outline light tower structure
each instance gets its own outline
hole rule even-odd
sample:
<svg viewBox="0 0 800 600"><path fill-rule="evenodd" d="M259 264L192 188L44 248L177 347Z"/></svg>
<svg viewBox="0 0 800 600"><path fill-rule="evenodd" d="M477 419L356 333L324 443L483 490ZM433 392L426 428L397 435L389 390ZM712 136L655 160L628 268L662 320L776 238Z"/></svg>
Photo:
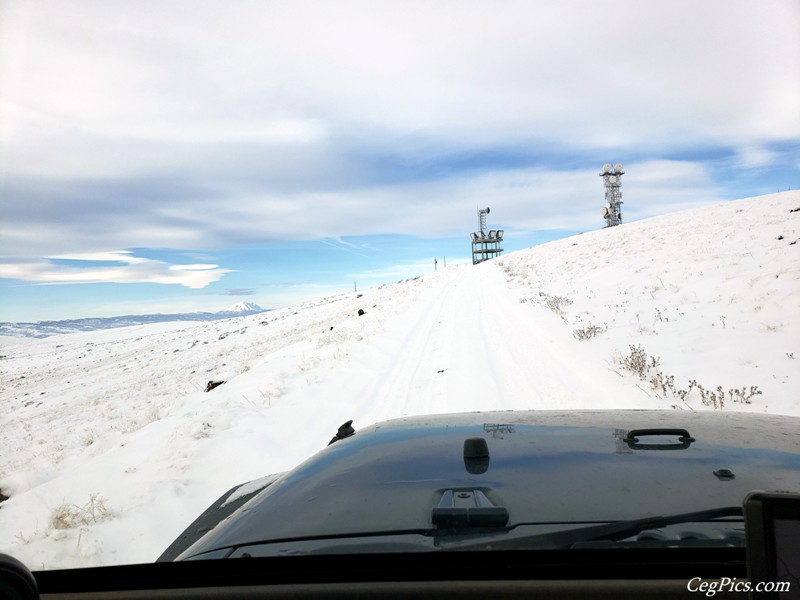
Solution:
<svg viewBox="0 0 800 600"><path fill-rule="evenodd" d="M483 209L478 209L480 232L481 237L485 237L486 231L486 218L490 211L490 207Z"/></svg>
<svg viewBox="0 0 800 600"><path fill-rule="evenodd" d="M604 179L606 205L602 208L601 213L606 222L606 227L619 225L622 221L623 216L621 210L622 199L621 188L621 177L625 172L622 164L619 163L612 167L611 163L606 163L599 174Z"/></svg>
<svg viewBox="0 0 800 600"><path fill-rule="evenodd" d="M479 224L480 230L471 234L472 242L472 254L473 264L477 264L501 254L503 250L499 245L503 238L504 230L490 230L487 232L486 218L490 211L489 207L482 209L478 209Z"/></svg>

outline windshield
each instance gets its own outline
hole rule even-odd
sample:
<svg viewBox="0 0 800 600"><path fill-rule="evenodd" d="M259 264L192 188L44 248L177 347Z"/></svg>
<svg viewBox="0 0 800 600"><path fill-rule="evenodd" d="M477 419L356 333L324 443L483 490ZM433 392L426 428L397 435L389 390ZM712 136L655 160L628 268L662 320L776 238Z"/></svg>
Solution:
<svg viewBox="0 0 800 600"><path fill-rule="evenodd" d="M171 560L198 544L202 552L317 552L323 542L337 551L457 551L509 545L658 544L666 540L741 547L741 517L694 514L737 506L751 489L799 491L800 341L800 191L799 6L788 0L760 10L721 0L694 4L469 2L110 2L22 0L0 4L0 550L38 570L154 562L204 513L208 521ZM617 523L628 535L551 538L547 535ZM464 531L459 493L476 504ZM657 521L689 513L689 523Z"/></svg>

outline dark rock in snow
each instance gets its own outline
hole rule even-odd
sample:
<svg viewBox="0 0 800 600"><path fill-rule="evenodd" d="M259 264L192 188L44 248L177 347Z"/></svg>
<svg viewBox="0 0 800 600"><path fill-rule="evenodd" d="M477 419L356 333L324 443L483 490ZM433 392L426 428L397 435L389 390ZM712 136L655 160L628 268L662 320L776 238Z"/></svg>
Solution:
<svg viewBox="0 0 800 600"><path fill-rule="evenodd" d="M208 392L225 383L227 383L224 381L208 381L205 391L206 392Z"/></svg>

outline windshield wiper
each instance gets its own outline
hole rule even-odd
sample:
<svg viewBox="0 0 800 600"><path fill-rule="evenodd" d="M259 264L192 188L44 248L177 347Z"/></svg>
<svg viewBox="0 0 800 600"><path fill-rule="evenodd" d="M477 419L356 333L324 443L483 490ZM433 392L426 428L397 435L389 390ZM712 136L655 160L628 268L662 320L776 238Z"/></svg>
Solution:
<svg viewBox="0 0 800 600"><path fill-rule="evenodd" d="M464 545L453 546L452 550L467 550L486 549L489 545L494 551L503 549L568 548L578 543L600 541L620 541L646 530L660 528L676 524L707 521L723 517L742 516L743 512L741 506L731 506L666 516L659 516L615 522L541 534L536 534L506 539L497 539Z"/></svg>

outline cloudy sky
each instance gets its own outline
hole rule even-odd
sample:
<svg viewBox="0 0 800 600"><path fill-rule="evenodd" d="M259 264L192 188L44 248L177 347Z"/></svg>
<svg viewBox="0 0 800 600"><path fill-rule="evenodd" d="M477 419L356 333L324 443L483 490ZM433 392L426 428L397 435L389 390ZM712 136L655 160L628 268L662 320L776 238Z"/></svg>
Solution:
<svg viewBox="0 0 800 600"><path fill-rule="evenodd" d="M469 233L478 228L477 207L491 206L489 227L505 229L507 251L570 234L602 227L603 185L598 173L604 162L625 163L622 189L626 222L704 204L800 187L800 4L796 0L546 1L389 1L7 0L0 4L0 321L24 321L140 313L222 309L241 299L271 307L425 273L444 262L470 261Z"/></svg>

